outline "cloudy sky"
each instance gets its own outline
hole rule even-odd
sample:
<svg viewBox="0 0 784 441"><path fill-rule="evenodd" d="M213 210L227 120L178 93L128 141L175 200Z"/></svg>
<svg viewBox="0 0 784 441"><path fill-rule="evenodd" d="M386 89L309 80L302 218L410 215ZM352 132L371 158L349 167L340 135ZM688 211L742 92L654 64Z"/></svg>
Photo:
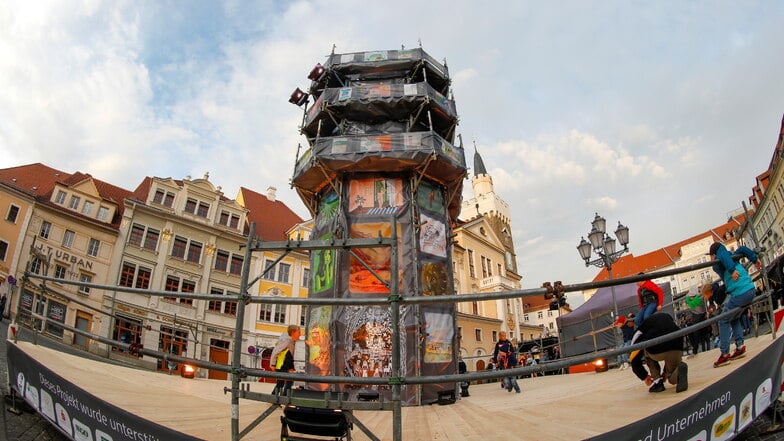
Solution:
<svg viewBox="0 0 784 441"><path fill-rule="evenodd" d="M630 228L632 253L640 255L719 225L749 197L757 175L767 169L784 112L784 29L784 3L776 1L644 2L640 1L482 2L455 0L376 2L346 0L314 1L12 1L0 5L0 168L38 162L69 172L81 171L132 190L145 176L199 177L209 170L211 180L233 199L241 185L261 192L274 185L280 198L303 217L310 216L289 185L298 143L306 142L298 133L301 111L286 101L293 88L307 86L306 74L334 48L337 53L419 46L449 66L464 141L475 140L500 195L511 205L514 236L525 289L540 286L543 281L585 282L596 274L597 268L585 268L575 248L597 211L613 230L619 220ZM472 197L469 180L465 196Z"/></svg>

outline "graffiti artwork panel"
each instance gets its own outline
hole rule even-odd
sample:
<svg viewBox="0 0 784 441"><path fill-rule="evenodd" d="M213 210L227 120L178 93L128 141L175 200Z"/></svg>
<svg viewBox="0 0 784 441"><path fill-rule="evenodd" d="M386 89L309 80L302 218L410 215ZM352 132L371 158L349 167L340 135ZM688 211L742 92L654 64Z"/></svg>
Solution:
<svg viewBox="0 0 784 441"><path fill-rule="evenodd" d="M448 363L452 361L453 353L452 347L454 335L453 320L453 316L445 311L432 311L424 313L425 321L425 346L424 363Z"/></svg>
<svg viewBox="0 0 784 441"><path fill-rule="evenodd" d="M358 179L350 181L349 188L348 209L350 214L357 215L390 215L395 214L404 203L403 190L403 183L401 179L393 178L373 178L369 179Z"/></svg>
<svg viewBox="0 0 784 441"><path fill-rule="evenodd" d="M327 291L332 289L334 285L335 273L335 257L337 250L333 249L315 250L313 256L313 268L314 266L312 286L313 288L313 293L317 293ZM319 237L320 240L328 240L333 237L331 232Z"/></svg>
<svg viewBox="0 0 784 441"><path fill-rule="evenodd" d="M318 205L318 213L315 220L314 231L320 233L326 230L331 230L330 226L333 226L336 219L339 208L339 198L336 192L330 191L323 196Z"/></svg>
<svg viewBox="0 0 784 441"><path fill-rule="evenodd" d="M417 203L420 208L436 213L443 214L445 211L444 196L443 198L442 190L424 181L419 186L417 192Z"/></svg>
<svg viewBox="0 0 784 441"><path fill-rule="evenodd" d="M333 308L332 306L319 306L317 307L311 307L308 319L307 337L308 345L308 358L305 371L309 374L320 375L331 375L333 363L332 352L333 342L331 325ZM327 384L313 384L311 387L318 390L325 390L330 386Z"/></svg>
<svg viewBox="0 0 784 441"><path fill-rule="evenodd" d="M355 255L350 256L349 273L349 290L353 293L390 293L389 289L385 284L390 282L391 264L391 248L387 246L373 248L357 248L353 250ZM350 238L361 238L391 237L392 225L387 222L368 222L366 223L353 223L350 228ZM373 273L367 268L372 268Z"/></svg>
<svg viewBox="0 0 784 441"><path fill-rule="evenodd" d="M446 295L451 293L450 286L448 263L441 261L422 261L420 268L420 294L424 296L429 296Z"/></svg>
<svg viewBox="0 0 784 441"><path fill-rule="evenodd" d="M446 257L447 247L446 232L447 228L444 222L423 213L420 216L420 223L419 238L421 251L432 255L444 258Z"/></svg>

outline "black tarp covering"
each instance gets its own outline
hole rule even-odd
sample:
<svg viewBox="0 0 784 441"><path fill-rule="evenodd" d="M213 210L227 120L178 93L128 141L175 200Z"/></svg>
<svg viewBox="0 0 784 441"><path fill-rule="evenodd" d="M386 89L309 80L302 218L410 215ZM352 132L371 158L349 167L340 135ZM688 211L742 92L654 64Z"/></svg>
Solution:
<svg viewBox="0 0 784 441"><path fill-rule="evenodd" d="M562 356L573 356L615 347L615 338L611 326L615 320L613 316L612 291L610 287L601 288L585 303L570 313L556 319L560 333ZM619 315L637 314L640 310L637 295L637 283L614 286L618 311ZM664 306L662 311L674 314L671 302L671 291L669 282L657 284L664 292ZM600 332L596 331L604 328L608 328Z"/></svg>
<svg viewBox="0 0 784 441"><path fill-rule="evenodd" d="M317 192L329 184L325 176L333 177L338 174L361 170L366 172L381 171L397 172L425 167L423 175L447 187L447 195L457 195L449 201L449 215L454 218L459 214L460 206L459 197L466 171L465 158L463 149L448 142L433 132L416 132L412 133L397 133L368 136L350 136L323 138L317 140L311 149L306 150L297 161L291 185L309 192ZM308 200L305 205L315 206L314 201Z"/></svg>
<svg viewBox="0 0 784 441"><path fill-rule="evenodd" d="M379 76L386 74L393 73L397 76L412 76L411 72L417 70L420 66L426 70L426 74L429 82L435 86L438 90L445 91L449 84L449 77L448 70L445 64L440 63L420 48L406 50L394 50L372 51L338 54L333 54L329 56L325 64L325 68L333 70L344 76L359 74L366 76L374 75ZM318 88L320 83L316 82L313 87ZM328 75L325 81L329 79Z"/></svg>
<svg viewBox="0 0 784 441"><path fill-rule="evenodd" d="M431 115L434 129L440 133L447 133L457 122L457 114L454 102L438 92L426 82L412 84L392 84L334 88L329 88L325 90L306 114L302 130L308 137L331 136L339 123L343 119L381 122L388 121L408 120L412 114L417 114L422 106L433 111ZM421 118L426 118L426 114L421 114Z"/></svg>

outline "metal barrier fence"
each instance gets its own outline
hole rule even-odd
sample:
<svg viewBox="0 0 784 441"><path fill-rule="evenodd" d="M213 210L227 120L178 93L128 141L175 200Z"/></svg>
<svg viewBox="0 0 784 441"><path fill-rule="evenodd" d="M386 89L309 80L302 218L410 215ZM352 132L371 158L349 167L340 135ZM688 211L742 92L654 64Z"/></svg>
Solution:
<svg viewBox="0 0 784 441"><path fill-rule="evenodd" d="M392 247L392 274L396 274L396 228L391 238L357 239L335 239L327 241L311 241L293 240L282 242L262 242L255 238L255 225L251 223L242 271L240 292L235 299L237 304L234 351L230 365L221 364L144 348L95 334L58 322L52 322L44 315L29 311L34 329L39 332L52 325L99 342L167 362L185 363L203 368L230 373L232 377L231 387L223 390L232 396L231 440L238 441L282 405L296 405L328 409L392 411L393 440L402 441L402 418L400 392L401 385L414 385L496 379L562 369L593 361L598 358L608 358L648 347L675 338L681 337L708 326L739 311L726 311L721 314L668 335L629 346L549 361L544 363L505 370L429 376L401 376L399 310L402 305L408 305L520 298L544 295L548 289L538 288L500 292L463 294L421 297L403 297L397 291L397 277L391 277L390 295L386 298L349 299L345 298L297 298L252 296L247 289L264 275L249 281L251 253L262 250L282 250L284 254L295 250L346 249L386 246ZM240 349L244 330L244 306L253 303L307 305L362 305L387 306L391 308L393 329L392 370L391 377L356 377L311 375L304 373L284 373L242 366ZM382 385L392 387L392 400L375 402L341 400L334 397L333 393L325 392L322 398L298 397L294 394L278 395L251 392L241 381L249 376L282 380L335 384ZM689 266L598 282L563 285L564 292L574 292L629 283L683 273L712 266L712 261ZM157 291L72 281L25 272L22 282L23 287L30 279L41 280L40 288L46 291L46 282L76 285L102 290L171 297L172 291ZM240 398L270 403L271 407L242 430L239 425L239 410ZM227 295L176 292L176 297L209 301L227 301ZM370 439L379 440L365 426L348 412L350 418ZM766 291L754 301L769 300L771 292ZM768 301L768 318L773 323L772 303ZM111 316L112 312L98 311ZM774 339L775 328L771 326Z"/></svg>

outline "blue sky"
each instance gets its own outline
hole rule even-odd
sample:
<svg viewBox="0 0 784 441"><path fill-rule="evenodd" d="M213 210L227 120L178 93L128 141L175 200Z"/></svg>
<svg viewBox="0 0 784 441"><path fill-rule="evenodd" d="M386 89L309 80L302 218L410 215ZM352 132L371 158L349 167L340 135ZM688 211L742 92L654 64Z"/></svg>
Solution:
<svg viewBox="0 0 784 441"><path fill-rule="evenodd" d="M619 220L630 228L632 253L640 255L719 225L750 196L755 177L768 166L784 112L784 56L784 3L775 1L647 2L596 1L536 2L407 1L377 3L341 0L328 1L186 2L84 0L80 2L10 1L0 7L0 168L40 161L68 172L81 171L132 190L145 176L200 177L207 171L228 197L235 197L240 185L262 192L275 185L280 198L305 218L308 214L289 184L298 143L306 142L296 129L302 114L286 100L293 88L307 86L306 74L336 46L336 53L421 46L449 66L464 141L475 140L500 195L509 203L524 288L539 287L543 281L583 282L595 276L596 268L585 268L575 248L597 211L614 227Z"/></svg>

